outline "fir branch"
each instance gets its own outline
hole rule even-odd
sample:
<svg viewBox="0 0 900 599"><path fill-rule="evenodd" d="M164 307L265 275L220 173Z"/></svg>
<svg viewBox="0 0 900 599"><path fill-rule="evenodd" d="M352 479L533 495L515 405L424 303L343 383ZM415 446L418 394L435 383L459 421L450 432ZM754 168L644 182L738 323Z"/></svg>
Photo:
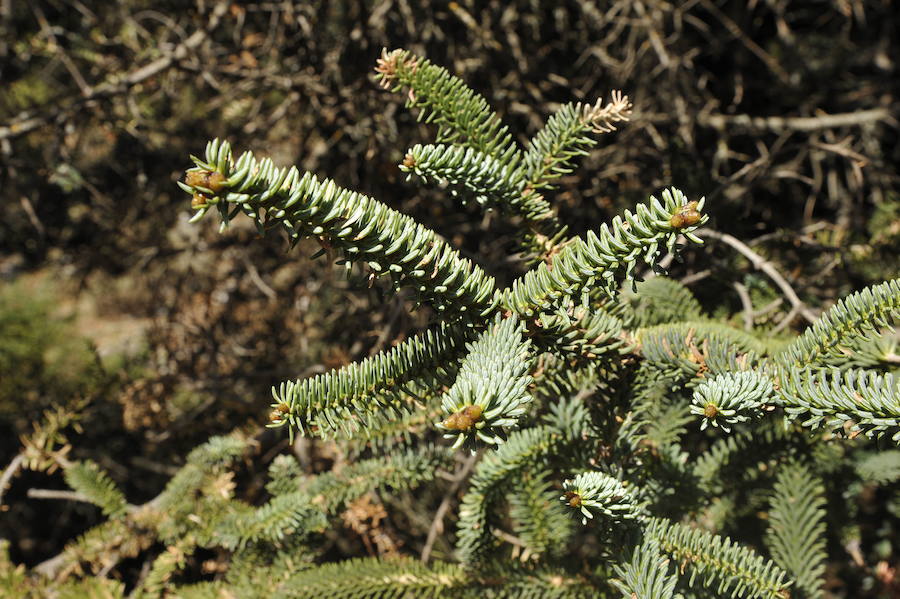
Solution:
<svg viewBox="0 0 900 599"><path fill-rule="evenodd" d="M70 579L58 584L51 584L52 590L45 588L39 591L40 595L21 595L17 593L8 596L13 597L21 597L31 599L43 599L48 596L57 599L79 599L88 598L95 599L126 599L126 586L123 582L98 576L81 579ZM45 596L42 591L49 592Z"/></svg>
<svg viewBox="0 0 900 599"><path fill-rule="evenodd" d="M574 238L548 264L544 263L513 282L512 286L502 293L501 303L506 309L524 316L532 316L538 312L552 308L555 302L565 297L580 297L595 286L612 293L618 285L617 276L623 269L625 280L633 280L638 258L652 266L657 264L662 244L671 252L675 252L675 243L680 233L693 241L700 241L691 233L709 218L700 214L704 200L688 203L680 190L664 190L662 202L651 196L648 204L638 204L635 214L625 210L624 217L616 216L610 225L602 224L598 233L588 232L586 239Z"/></svg>
<svg viewBox="0 0 900 599"><path fill-rule="evenodd" d="M453 447L457 448L467 441L473 445L476 438L490 445L502 444L505 440L507 429L515 426L532 398L526 389L531 382L530 369L530 342L522 337L522 325L515 316L501 320L498 315L491 326L474 342L467 344L468 355L462 361L456 381L443 397L442 406L446 418L436 425L447 433L444 438L455 439Z"/></svg>
<svg viewBox="0 0 900 599"><path fill-rule="evenodd" d="M136 510L132 518L134 522L151 531L163 542L172 545L188 535L192 535L200 545L210 544L217 525L228 513L227 506L230 495L229 489L232 475L230 468L234 462L245 454L251 440L236 434L226 436L211 437L207 442L191 451L184 466L170 480L161 494Z"/></svg>
<svg viewBox="0 0 900 599"><path fill-rule="evenodd" d="M858 431L870 436L892 435L893 442L900 443L900 380L896 380L892 374L884 374L864 369L839 370L835 368L819 369L795 367L781 370L779 377L780 385L777 402L783 406L788 416L802 421L803 426L816 428L823 425L835 431L842 430L845 425L850 426L850 431Z"/></svg>
<svg viewBox="0 0 900 599"><path fill-rule="evenodd" d="M636 546L629 561L615 566L614 570L618 578L611 579L611 583L620 590L626 599L681 599L681 595L675 593L675 588L678 581L677 573L672 566L670 560L661 554L658 542L649 537L645 537L642 543Z"/></svg>
<svg viewBox="0 0 900 599"><path fill-rule="evenodd" d="M148 599L168 596L171 588L170 582L173 575L180 569L184 567L188 556L193 553L195 547L192 540L188 538L179 543L168 547L154 560L147 575L131 595L134 599Z"/></svg>
<svg viewBox="0 0 900 599"><path fill-rule="evenodd" d="M424 447L389 456L359 461L339 471L326 472L306 480L302 478L295 481L295 491L277 495L264 505L256 508L237 504L217 524L211 541L230 549L241 548L251 543L281 541L291 534L301 538L325 529L327 524L325 517L336 513L348 503L375 489L391 489L395 491L413 488L426 481L432 480L437 469L449 465L449 456L446 451L432 447Z"/></svg>
<svg viewBox="0 0 900 599"><path fill-rule="evenodd" d="M568 397L589 394L598 386L605 377L612 376L612 368L603 360L576 360L574 366L570 356L556 356L551 353L544 353L538 357L538 367L533 374L535 385L533 394L547 402L555 402L561 397Z"/></svg>
<svg viewBox="0 0 900 599"><path fill-rule="evenodd" d="M761 407L774 396L774 388L770 377L757 371L743 371L721 374L713 378L705 380L694 389L691 409L691 413L702 418L701 430L705 430L707 426L720 427L726 432L730 432L730 425L761 417Z"/></svg>
<svg viewBox="0 0 900 599"><path fill-rule="evenodd" d="M770 599L783 599L785 590L788 586L786 573L773 563L766 560L751 549L739 545L727 538L699 529L693 529L681 524L653 517L647 523L644 533L659 543L660 548L669 553L680 563L680 569L690 571L689 583L692 587L697 578L704 586L713 590L718 597L728 596L749 599L761 598Z"/></svg>
<svg viewBox="0 0 900 599"><path fill-rule="evenodd" d="M593 519L596 513L600 515L606 520L617 523L639 518L642 514L642 510L631 493L620 480L601 472L585 472L572 479L564 481L563 486L566 493L559 499L582 516L582 524L587 524L587 519Z"/></svg>
<svg viewBox="0 0 900 599"><path fill-rule="evenodd" d="M387 455L358 461L340 470L320 474L311 479L301 482L302 490L310 502L329 514L334 514L346 504L375 489L392 489L396 491L415 488L424 482L433 480L438 469L450 467L451 454L441 447L426 445Z"/></svg>
<svg viewBox="0 0 900 599"><path fill-rule="evenodd" d="M663 276L654 276L644 281L638 282L633 291L626 286L619 295L617 305L608 307L609 311L623 319L629 327L638 328L677 322L703 320L704 316L701 306L689 289L679 282Z"/></svg>
<svg viewBox="0 0 900 599"><path fill-rule="evenodd" d="M520 245L523 255L531 260L542 259L555 250L556 244L563 240L566 229L559 221L551 205L537 192L526 185L526 174L521 168L508 166L494 158L469 147L437 144L423 146L418 144L409 150L400 166L401 171L417 175L425 181L434 180L450 185L450 193L454 196L462 195L464 204L470 196L485 210L499 208L505 215L520 218L524 230Z"/></svg>
<svg viewBox="0 0 900 599"><path fill-rule="evenodd" d="M813 365L832 354L840 352L841 346L860 339L870 339L877 334L878 328L889 326L890 321L900 316L900 279L896 279L861 290L839 301L816 321L799 337L776 357L780 365L801 367Z"/></svg>
<svg viewBox="0 0 900 599"><path fill-rule="evenodd" d="M296 574L278 588L275 596L287 598L305 598L364 599L375 597L446 597L449 591L467 584L470 578L462 567L450 564L436 563L425 565L416 560L405 558L390 561L364 558L335 563L328 563Z"/></svg>
<svg viewBox="0 0 900 599"><path fill-rule="evenodd" d="M273 496L277 496L298 490L298 481L303 475L303 471L298 461L294 455L280 454L269 464L268 473L269 481L266 485L266 489L269 494Z"/></svg>
<svg viewBox="0 0 900 599"><path fill-rule="evenodd" d="M534 467L545 456L552 452L561 436L557 429L549 426L539 426L512 433L507 442L497 450L486 454L478 465L460 505L456 549L458 556L465 563L474 563L489 553L495 542L492 527L496 502L502 497L502 483L526 466Z"/></svg>
<svg viewBox="0 0 900 599"><path fill-rule="evenodd" d="M648 364L663 375L676 381L700 382L696 378L745 370L759 364L759 356L766 348L748 333L714 322L685 322L660 325L635 331L634 336L640 353Z"/></svg>
<svg viewBox="0 0 900 599"><path fill-rule="evenodd" d="M530 332L534 343L538 349L586 360L593 360L601 356L610 355L614 356L627 353L632 349L625 342L622 321L599 308L589 309L573 306L567 309L560 307L554 311L541 314L533 320L534 326Z"/></svg>
<svg viewBox="0 0 900 599"><path fill-rule="evenodd" d="M361 428L365 431L368 427L410 411L411 407L401 394L405 386L414 391L422 391L450 381L455 369L454 360L464 347L464 342L473 331L464 327L443 325L408 339L387 351L358 362L310 378L284 382L273 392L276 410L272 416L272 426L288 424L303 435L313 432L323 437L339 432L349 436Z"/></svg>
<svg viewBox="0 0 900 599"><path fill-rule="evenodd" d="M692 504L698 497L696 478L690 468L691 460L680 444L681 437L688 431L688 425L694 421L683 390L673 386L673 380L656 371L649 363L643 362L635 374L632 383L632 406L618 430L615 447L621 455L630 455L640 466L629 473L629 481L636 483L635 495L656 514L672 514L675 504Z"/></svg>
<svg viewBox="0 0 900 599"><path fill-rule="evenodd" d="M340 444L350 457L369 451L384 453L394 448L402 449L411 445L434 427L433 423L442 413L440 402L445 386L437 385L431 389L424 388L420 378L414 386L407 386L407 391L415 394L417 409L411 412L397 412L390 418L371 418L366 424L363 435L358 435L341 440Z"/></svg>
<svg viewBox="0 0 900 599"><path fill-rule="evenodd" d="M8 594L11 596L26 596L28 584L28 576L23 565L15 566L9 556L9 551L10 541L6 539L0 539L0 591Z"/></svg>
<svg viewBox="0 0 900 599"><path fill-rule="evenodd" d="M651 362L645 360L635 374L633 385L631 415L632 425L639 428L633 443L640 442L647 443L657 449L676 443L687 430L687 426L693 419L684 400L684 393L679 391L680 382L659 369Z"/></svg>
<svg viewBox="0 0 900 599"><path fill-rule="evenodd" d="M678 518L686 511L700 506L703 498L690 466L691 456L680 443L674 442L656 447L650 445L651 450L639 458L643 468L630 474L630 479L636 483L633 492L649 512L660 516Z"/></svg>
<svg viewBox="0 0 900 599"><path fill-rule="evenodd" d="M512 167L521 159L520 152L507 129L489 106L486 100L471 89L460 79L450 74L447 70L409 52L399 49L389 52L384 49L376 67L376 71L383 87L397 91L408 89L408 106L420 109L418 119L438 125L438 143L450 142L469 147L494 158L503 164Z"/></svg>
<svg viewBox="0 0 900 599"><path fill-rule="evenodd" d="M179 599L221 599L224 594L230 591L226 586L223 581L204 581L198 583L182 585L177 587L175 591L175 596ZM256 597L262 598L264 595L251 595L249 592L239 596L243 599L256 599ZM259 586L253 590L260 591ZM272 595L265 595L267 597Z"/></svg>
<svg viewBox="0 0 900 599"><path fill-rule="evenodd" d="M858 460L856 464L856 469L857 473L863 481L876 483L882 485L887 485L900 481L900 450L885 450L875 453L865 453Z"/></svg>
<svg viewBox="0 0 900 599"><path fill-rule="evenodd" d="M576 157L588 154L588 150L598 144L590 134L608 133L615 130L615 123L629 121L632 103L618 91L612 91L610 103L603 104L602 99L598 99L594 105L586 104L566 104L550 117L545 125L530 142L524 158L524 166L528 179L528 187L536 190L552 188L552 182L561 176L572 172L573 168L572 163Z"/></svg>
<svg viewBox="0 0 900 599"><path fill-rule="evenodd" d="M591 435L593 425L590 413L584 403L577 398L567 399L557 398L557 401L549 406L549 412L543 415L541 421L546 424L561 432L566 439L583 441Z"/></svg>
<svg viewBox="0 0 900 599"><path fill-rule="evenodd" d="M878 331L869 338L854 338L842 344L840 350L818 359L816 365L824 367L831 366L841 368L867 368L885 371L895 370L900 362L900 331L896 327Z"/></svg>
<svg viewBox="0 0 900 599"><path fill-rule="evenodd" d="M472 580L468 587L461 589L460 599L482 599L488 597L495 599L597 599L599 589L582 575L570 573L557 567L519 565L514 563L510 565L497 564L473 571L469 570Z"/></svg>
<svg viewBox="0 0 900 599"><path fill-rule="evenodd" d="M171 515L173 510L187 498L197 491L207 478L223 471L243 455L250 441L237 435L212 437L205 443L194 449L189 453L184 466L170 479L162 493L154 499L149 507L162 513Z"/></svg>
<svg viewBox="0 0 900 599"><path fill-rule="evenodd" d="M374 277L388 276L395 288L412 287L422 301L430 303L439 311L484 315L494 309L495 280L455 250L433 232L406 216L367 196L339 187L331 180L321 182L309 172L302 174L296 167L279 168L269 159L257 160L251 152L245 152L237 161L233 160L230 144L215 139L207 145L205 159L192 158L197 166L187 171L186 182L178 184L194 196L195 220L200 218L213 206L218 208L224 226L241 211L254 220L261 232L274 227L282 227L293 244L303 237L316 237L323 245L344 251L347 267L354 262L365 262Z"/></svg>
<svg viewBox="0 0 900 599"><path fill-rule="evenodd" d="M230 565L223 581L221 589L240 599L266 599L277 596L276 592L281 585L299 572L315 567L315 562L319 555L304 540L294 536L277 543L252 544L237 550L231 556ZM219 590L212 599L221 599ZM178 591L179 598L185 587L181 587Z"/></svg>
<svg viewBox="0 0 900 599"><path fill-rule="evenodd" d="M251 543L280 541L289 535L298 535L304 537L312 533L325 531L327 523L323 513L318 507L302 500L309 499L304 493L297 492L277 496L259 508L237 504L232 506L228 512L220 514L208 543L234 550L244 547Z"/></svg>
<svg viewBox="0 0 900 599"><path fill-rule="evenodd" d="M553 209L541 194L526 186L525 173L521 168L509 168L497 160L474 149L461 146L433 145L423 146L417 145L409 150L400 167L402 171L416 174L426 181L434 179L451 184L451 195L474 196L477 203L486 209L497 207L507 215L522 218L524 231L520 245L524 256L533 260L547 255L563 237L566 229L559 221Z"/></svg>
<svg viewBox="0 0 900 599"><path fill-rule="evenodd" d="M731 484L729 474L755 468L761 462L765 463L783 453L789 452L802 440L808 444L808 439L797 435L794 427L775 420L763 420L754 426L742 429L729 436L716 441L694 461L693 470L704 492L715 494L721 492Z"/></svg>
<svg viewBox="0 0 900 599"><path fill-rule="evenodd" d="M126 518L108 519L88 530L65 546L63 552L35 567L35 571L49 578L66 568L75 568L81 563L90 563L95 571L101 568L112 568L119 560L134 557L150 547L154 541L153 535L135 525Z"/></svg>
<svg viewBox="0 0 900 599"><path fill-rule="evenodd" d="M524 543L525 547L520 557L521 561L561 554L572 529L571 520L556 498L558 491L551 486L552 472L548 470L540 470L536 472L529 471L511 481L511 488L507 494L514 534Z"/></svg>
<svg viewBox="0 0 900 599"><path fill-rule="evenodd" d="M796 462L782 466L779 470L769 512L769 527L766 537L766 543L775 562L787 571L795 581L795 588L802 592L801 597L816 599L823 596L825 565L827 558L825 532L825 508L824 486L802 465Z"/></svg>
<svg viewBox="0 0 900 599"><path fill-rule="evenodd" d="M83 496L86 500L100 507L105 515L114 518L122 516L128 511L128 505L125 497L105 471L101 470L99 466L92 461L88 460L74 463L65 469L64 476L67 484L75 491Z"/></svg>
<svg viewBox="0 0 900 599"><path fill-rule="evenodd" d="M338 599L366 599L380 597L474 599L489 597L496 599L585 599L596 597L597 589L582 579L559 570L530 568L523 566L494 567L473 571L455 564L433 563L428 565L405 557L386 561L370 558L355 559L328 564L298 573L276 589L275 596L302 599L317 599L323 597Z"/></svg>
<svg viewBox="0 0 900 599"><path fill-rule="evenodd" d="M509 168L492 157L465 146L436 145L416 145L409 149L400 167L401 171L415 174L427 182L433 180L453 185L453 195L461 193L474 196L477 203L486 209L496 207L511 215L520 216L530 223L555 218L551 206L539 194L525 193L525 177L523 171ZM557 223L553 229L559 230L562 226Z"/></svg>

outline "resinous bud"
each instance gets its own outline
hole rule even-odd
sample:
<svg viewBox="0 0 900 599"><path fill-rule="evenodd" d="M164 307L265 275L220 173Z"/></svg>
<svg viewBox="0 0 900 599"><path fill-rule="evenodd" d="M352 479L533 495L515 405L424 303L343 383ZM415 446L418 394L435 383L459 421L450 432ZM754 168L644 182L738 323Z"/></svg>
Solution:
<svg viewBox="0 0 900 599"><path fill-rule="evenodd" d="M693 201L682 207L678 213L671 216L669 223L673 228L680 229L697 224L701 220L702 215L697 209L698 201Z"/></svg>
<svg viewBox="0 0 900 599"><path fill-rule="evenodd" d="M198 171L187 171L185 178L185 183L190 186L195 187L201 187L209 190L216 194L223 190L226 178L223 174L216 171L211 171L202 170Z"/></svg>
<svg viewBox="0 0 900 599"><path fill-rule="evenodd" d="M483 412L483 408L476 404L467 406L450 416L442 422L443 427L449 430L456 430L461 431L468 430L474 426L481 419Z"/></svg>

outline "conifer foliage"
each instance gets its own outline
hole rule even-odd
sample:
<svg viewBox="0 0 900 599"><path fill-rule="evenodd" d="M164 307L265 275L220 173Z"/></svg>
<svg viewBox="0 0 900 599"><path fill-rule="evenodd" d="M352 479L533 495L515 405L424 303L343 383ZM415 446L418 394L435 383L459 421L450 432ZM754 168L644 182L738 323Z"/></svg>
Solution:
<svg viewBox="0 0 900 599"><path fill-rule="evenodd" d="M580 236L568 236L549 196L559 176L576 171L577 159L628 119L630 103L619 91L606 103L566 104L523 149L485 100L446 70L403 50L384 53L375 70L384 88L403 92L420 119L437 125L437 143L411 147L399 169L507 216L520 230L522 275L506 287L438 234L371 197L248 152L235 156L229 141L212 140L179 185L191 195L195 221L217 213L222 231L242 213L264 234L281 230L293 246L304 238L315 239L348 270L356 268L435 310L431 328L365 360L302 380L275 382L269 426L300 436L333 441L356 461L312 475L287 454L272 461L265 498L253 505L236 499L234 471L253 443L241 435L215 438L193 452L160 497L143 506L130 506L98 464L70 463L65 480L87 501L97 504L110 519L73 543L61 559L69 569L92 561L105 549L128 557L164 545L135 593L140 596L227 597L756 597L821 596L826 553L825 494L820 475L832 466L829 450L848 453L869 435L891 444L900 440L900 389L890 369L859 367L847 349L889 333L900 311L900 280L890 281L842 300L780 352L771 353L763 331L743 331L709 318L686 286L662 276L661 258L701 239L692 233L708 221L706 202L670 188ZM374 502L423 512L433 530L416 546L379 550L380 556L333 562L322 534ZM229 571L201 583L178 583L186 556L198 550L226 552ZM896 473L879 477L877 451L857 461L868 479L894 484ZM17 591L25 582L8 567L0 582ZM764 545L741 533L750 522L766 534ZM425 425L416 435L396 431L417 416ZM122 596L123 588L109 583L107 596ZM462 461L455 478L443 476Z"/></svg>

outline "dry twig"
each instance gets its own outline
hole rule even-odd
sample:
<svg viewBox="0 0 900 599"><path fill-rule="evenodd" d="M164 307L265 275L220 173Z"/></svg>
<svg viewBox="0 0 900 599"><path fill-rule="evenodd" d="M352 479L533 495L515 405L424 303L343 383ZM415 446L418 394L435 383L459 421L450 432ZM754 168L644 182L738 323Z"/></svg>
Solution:
<svg viewBox="0 0 900 599"><path fill-rule="evenodd" d="M811 324L817 319L817 315L801 300L792 287L775 267L745 244L731 235L706 228L694 233L701 237L706 237L720 241L736 250L748 259L755 268L765 273L779 288L791 304L792 308L789 317L799 314Z"/></svg>
<svg viewBox="0 0 900 599"><path fill-rule="evenodd" d="M428 563L433 546L438 534L443 530L443 520L455 496L463 482L471 471L474 466L479 454L473 454L467 458L463 465L455 475L453 483L445 494L443 499L436 512L428 533L426 541L422 551L420 560L424 563Z"/></svg>

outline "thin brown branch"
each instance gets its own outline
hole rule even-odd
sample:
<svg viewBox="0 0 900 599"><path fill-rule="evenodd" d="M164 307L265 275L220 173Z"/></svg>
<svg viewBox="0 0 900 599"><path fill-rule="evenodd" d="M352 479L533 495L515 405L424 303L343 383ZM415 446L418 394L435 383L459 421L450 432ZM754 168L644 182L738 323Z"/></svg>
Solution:
<svg viewBox="0 0 900 599"><path fill-rule="evenodd" d="M0 477L0 506L2 506L3 496L11 480L18 472L21 468L25 460L25 456L24 453L20 453L13 458L13 459Z"/></svg>
<svg viewBox="0 0 900 599"><path fill-rule="evenodd" d="M706 278L710 276L714 272L710 269L706 269L684 276L678 281L684 285L690 285Z"/></svg>
<svg viewBox="0 0 900 599"><path fill-rule="evenodd" d="M45 489L32 488L27 491L27 498L73 501L85 503L91 503L91 500L85 495L81 493L69 490Z"/></svg>
<svg viewBox="0 0 900 599"><path fill-rule="evenodd" d="M795 318L799 311L797 306L793 306L791 309L781 320L770 332L770 335L774 335L778 333L782 330L786 328Z"/></svg>
<svg viewBox="0 0 900 599"><path fill-rule="evenodd" d="M456 474L453 483L445 494L443 499L436 512L428 533L426 541L422 551L420 560L424 563L428 562L434 543L437 539L437 535L443 531L443 520L454 498L460 487L474 466L479 454L474 454L468 457L466 461Z"/></svg>
<svg viewBox="0 0 900 599"><path fill-rule="evenodd" d="M754 311L753 315L753 319L761 317L778 308L783 302L783 298L778 297L761 308Z"/></svg>
<svg viewBox="0 0 900 599"><path fill-rule="evenodd" d="M702 114L698 116L698 122L702 125L713 127L717 129L725 129L729 127L739 127L755 130L766 130L775 132L792 131L813 131L843 127L862 125L890 119L890 112L884 107L847 113L826 114L810 117L756 117L744 114L733 115L715 114Z"/></svg>
<svg viewBox="0 0 900 599"><path fill-rule="evenodd" d="M753 318L754 308L746 286L739 282L734 282L733 285L741 301L743 309L742 314L744 322L744 329L747 331L751 331L753 327Z"/></svg>
<svg viewBox="0 0 900 599"><path fill-rule="evenodd" d="M736 250L748 259L755 268L765 273L779 288L792 306L792 312L798 313L811 323L817 320L817 315L801 300L792 287L775 267L745 244L736 238L728 234L709 229L703 229L694 233L699 236L714 239L722 242Z"/></svg>
<svg viewBox="0 0 900 599"><path fill-rule="evenodd" d="M270 300L274 302L277 298L276 292L263 280L255 266L251 260L244 255L243 260L244 262L251 280L262 293Z"/></svg>

